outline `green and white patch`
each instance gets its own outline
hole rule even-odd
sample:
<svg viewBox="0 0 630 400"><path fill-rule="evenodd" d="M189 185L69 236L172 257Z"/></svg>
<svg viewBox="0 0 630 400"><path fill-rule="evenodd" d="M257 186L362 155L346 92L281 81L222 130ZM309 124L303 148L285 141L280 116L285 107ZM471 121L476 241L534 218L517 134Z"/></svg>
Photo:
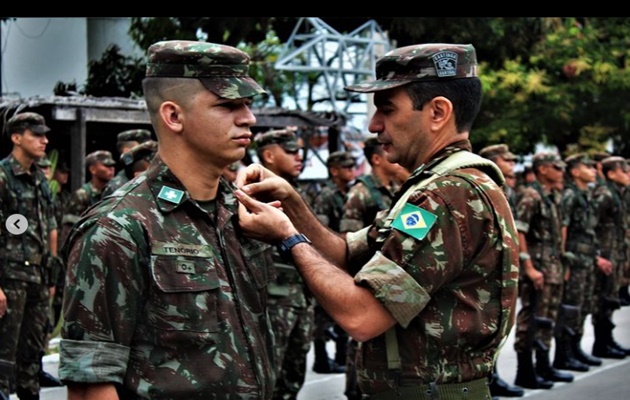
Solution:
<svg viewBox="0 0 630 400"><path fill-rule="evenodd" d="M437 216L421 208L411 204L406 203L397 217L392 224L392 227L421 241L427 234L436 221Z"/></svg>

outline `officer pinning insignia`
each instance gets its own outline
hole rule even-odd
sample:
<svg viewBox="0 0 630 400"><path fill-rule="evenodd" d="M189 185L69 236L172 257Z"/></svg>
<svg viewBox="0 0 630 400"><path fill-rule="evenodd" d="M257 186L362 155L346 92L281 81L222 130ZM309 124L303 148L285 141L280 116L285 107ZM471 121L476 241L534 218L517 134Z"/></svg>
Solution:
<svg viewBox="0 0 630 400"><path fill-rule="evenodd" d="M392 227L421 241L427 234L436 221L437 216L417 206L407 203L403 208L398 216L392 224Z"/></svg>
<svg viewBox="0 0 630 400"><path fill-rule="evenodd" d="M179 204L184 194L182 190L175 189L167 186L163 186L158 194L158 198L175 204Z"/></svg>

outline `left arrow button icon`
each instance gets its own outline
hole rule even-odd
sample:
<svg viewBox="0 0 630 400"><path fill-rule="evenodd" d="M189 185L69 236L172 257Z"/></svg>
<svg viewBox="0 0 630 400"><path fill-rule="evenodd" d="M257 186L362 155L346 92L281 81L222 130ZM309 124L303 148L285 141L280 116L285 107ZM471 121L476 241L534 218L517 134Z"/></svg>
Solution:
<svg viewBox="0 0 630 400"><path fill-rule="evenodd" d="M6 228L8 232L14 235L21 235L27 230L28 226L28 220L23 215L19 214L11 214L7 219L5 223Z"/></svg>

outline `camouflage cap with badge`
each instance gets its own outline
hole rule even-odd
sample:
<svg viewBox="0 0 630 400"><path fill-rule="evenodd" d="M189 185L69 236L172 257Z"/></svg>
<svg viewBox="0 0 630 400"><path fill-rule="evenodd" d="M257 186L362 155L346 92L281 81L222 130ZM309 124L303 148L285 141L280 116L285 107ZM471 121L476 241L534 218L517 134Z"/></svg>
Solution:
<svg viewBox="0 0 630 400"><path fill-rule="evenodd" d="M24 112L13 115L5 124L5 130L8 135L15 133L21 133L28 129L35 134L42 135L52 130L46 125L44 117L37 113L31 112Z"/></svg>
<svg viewBox="0 0 630 400"><path fill-rule="evenodd" d="M208 90L220 97L230 99L236 99L249 97L267 92L248 74L250 59L248 54L234 47L218 44L198 41L172 40L158 42L151 45L148 50L148 60L146 72L146 77L168 77L191 78L200 80Z"/></svg>
<svg viewBox="0 0 630 400"><path fill-rule="evenodd" d="M151 140L151 131L144 129L132 129L126 130L118 133L117 138L117 142L122 142L135 141L139 143L143 143Z"/></svg>
<svg viewBox="0 0 630 400"><path fill-rule="evenodd" d="M407 46L392 50L387 53L377 60L376 67L376 79L352 85L346 86L345 90L364 93L374 92L393 88L417 81L435 81L451 79L471 78L477 76L477 62L475 48L470 44L458 44L434 43Z"/></svg>
<svg viewBox="0 0 630 400"><path fill-rule="evenodd" d="M143 143L137 145L133 147L127 152L122 155L120 159L124 167L130 166L134 163L142 160L150 162L153 158L157 152L158 146L158 141L150 140Z"/></svg>
<svg viewBox="0 0 630 400"><path fill-rule="evenodd" d="M85 158L85 163L88 167L93 165L99 162L106 166L115 166L116 162L113 158L111 152L104 150L98 150L88 154Z"/></svg>
<svg viewBox="0 0 630 400"><path fill-rule="evenodd" d="M565 158L565 163L569 169L575 168L581 164L588 166L594 166L595 162L590 158L588 154L584 152L573 154Z"/></svg>
<svg viewBox="0 0 630 400"><path fill-rule="evenodd" d="M327 159L326 163L327 167L356 167L356 160L350 152L344 151L337 151L332 153L331 153Z"/></svg>
<svg viewBox="0 0 630 400"><path fill-rule="evenodd" d="M487 146L481 149L478 154L483 157L487 159L492 159L499 156L506 160L511 161L516 161L518 157L509 150L509 146L506 144L497 144L493 145Z"/></svg>
<svg viewBox="0 0 630 400"><path fill-rule="evenodd" d="M534 168L544 165L550 164L558 168L563 169L566 167L565 163L557 153L551 152L539 152L534 155L532 159L532 163Z"/></svg>
<svg viewBox="0 0 630 400"><path fill-rule="evenodd" d="M257 149L261 149L266 146L274 144L278 144L286 151L291 153L296 152L301 148L296 133L290 129L273 129L259 134L254 138L254 142Z"/></svg>

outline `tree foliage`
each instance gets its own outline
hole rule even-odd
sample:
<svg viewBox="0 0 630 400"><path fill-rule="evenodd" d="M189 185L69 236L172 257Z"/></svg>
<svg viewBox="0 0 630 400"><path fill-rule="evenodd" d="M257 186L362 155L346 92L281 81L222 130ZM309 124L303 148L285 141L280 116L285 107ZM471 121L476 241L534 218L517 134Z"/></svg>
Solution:
<svg viewBox="0 0 630 400"><path fill-rule="evenodd" d="M557 146L564 156L573 151L603 150L610 139L614 145L614 152L627 157L630 153L630 112L625 107L625 100L630 97L630 72L628 65L630 46L630 21L626 18L544 18L538 17L506 18L352 17L322 17L323 21L342 33L349 33L370 19L375 20L388 35L394 47L426 42L471 43L476 47L484 90L482 110L475 124L471 138L475 148L504 141L517 153L534 152L535 145L540 142ZM198 17L160 17L156 18L132 18L130 36L142 49L159 40L173 39L204 40L232 45L243 49L252 55L252 73L270 94L257 100L267 105L282 106L286 96L295 96L296 76L274 69L273 65L298 21L298 17ZM91 63L89 77L85 92L92 95L135 94L140 92L140 77L144 70L144 64L137 60L126 59L110 49L99 62ZM133 68L140 69L140 76L131 72ZM316 81L317 76L309 76L309 81Z"/></svg>

